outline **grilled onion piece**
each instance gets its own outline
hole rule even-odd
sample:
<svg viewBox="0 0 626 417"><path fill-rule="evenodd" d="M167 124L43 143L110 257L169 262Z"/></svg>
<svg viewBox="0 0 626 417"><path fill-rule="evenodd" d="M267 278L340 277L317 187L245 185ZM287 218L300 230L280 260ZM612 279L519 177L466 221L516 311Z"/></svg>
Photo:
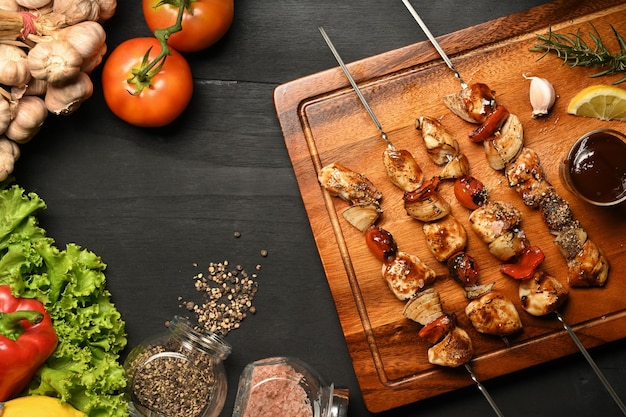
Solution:
<svg viewBox="0 0 626 417"><path fill-rule="evenodd" d="M416 256L400 251L398 251L395 257L383 265L382 270L382 274L389 288L399 300L406 300L412 297L427 285L433 283L436 277L436 273L427 265Z"/></svg>
<svg viewBox="0 0 626 417"><path fill-rule="evenodd" d="M524 143L523 128L522 124L518 117L514 114L510 114L500 131L500 132L483 142L487 159L490 166L495 170L502 170L517 157L522 148Z"/></svg>
<svg viewBox="0 0 626 417"><path fill-rule="evenodd" d="M382 209L378 203L371 203L367 204L361 204L351 205L341 213L345 220L361 232L365 232L370 226L374 225L381 215L382 213Z"/></svg>
<svg viewBox="0 0 626 417"><path fill-rule="evenodd" d="M529 242L525 234L522 230L516 228L502 234L489 244L488 246L490 253L500 260L505 262L510 260L520 253L521 251L529 246Z"/></svg>
<svg viewBox="0 0 626 417"><path fill-rule="evenodd" d="M437 119L427 116L420 116L416 121L416 129L421 131L424 144L430 157L434 163L441 166L446 164L453 158L459 154L459 144L452 134Z"/></svg>
<svg viewBox="0 0 626 417"><path fill-rule="evenodd" d="M431 322L443 314L443 310L441 305L439 292L434 287L429 287L418 293L413 297L407 301L403 310L403 315L407 318L420 324L425 325Z"/></svg>
<svg viewBox="0 0 626 417"><path fill-rule="evenodd" d="M510 300L501 293L491 292L477 299L471 301L465 308L465 313L472 323L473 327L480 333L502 336L508 336L517 332L522 329L522 323L518 312L511 300Z"/></svg>
<svg viewBox="0 0 626 417"><path fill-rule="evenodd" d="M530 314L534 316L543 316L555 311L565 302L568 296L568 291L557 279L540 271L536 271L533 278L521 281L519 287L519 294L522 307Z"/></svg>

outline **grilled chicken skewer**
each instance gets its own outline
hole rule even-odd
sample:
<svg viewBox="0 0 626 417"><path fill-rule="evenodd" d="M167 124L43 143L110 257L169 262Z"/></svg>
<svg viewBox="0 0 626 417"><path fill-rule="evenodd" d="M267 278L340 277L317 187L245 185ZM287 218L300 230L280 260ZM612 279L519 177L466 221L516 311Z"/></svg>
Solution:
<svg viewBox="0 0 626 417"><path fill-rule="evenodd" d="M355 81L324 29L321 26L319 29L323 37L334 56L347 77L358 97L365 108L384 141L386 142L387 147L383 153L383 163L386 169L388 177L394 185L403 191L408 192L414 192L419 188L423 180L423 174L420 167L410 152L404 149L396 149L383 129L381 124L357 85Z"/></svg>
<svg viewBox="0 0 626 417"><path fill-rule="evenodd" d="M600 286L604 284L608 275L608 263L598 246L586 238L586 233L573 218L572 221L565 224L558 230L557 240L555 240L561 252L568 260L568 280L571 285L591 285ZM590 356L587 350L557 310L555 312L556 316L575 343L624 415L626 416L626 406ZM454 72L455 77L460 80L462 89L467 90L468 86L462 79L443 50L408 0L402 1L413 16L450 69ZM552 214L564 209L566 204L556 193L550 193L553 201L548 200L549 206L541 211L549 227L548 220L552 218ZM519 183L509 180L509 185L516 188L524 198L524 192L533 187L519 187ZM487 108L487 118L496 111L488 112L491 105L496 106L492 93L487 105L482 108ZM463 114L473 114L475 108L469 104ZM583 277L582 281L573 278ZM468 101L459 100L466 105ZM505 169L508 162L503 163ZM483 125L488 122L485 118ZM512 157L510 163L516 158ZM519 136L523 139L523 134Z"/></svg>
<svg viewBox="0 0 626 417"><path fill-rule="evenodd" d="M503 417L502 413L483 385L479 381L471 369L469 362L473 355L473 348L469 337L466 332L459 327L455 325L451 328L447 328L443 341L438 341L429 351L429 361L443 365L448 366L456 364L455 359L459 364L463 363L471 378L477 385L480 391L485 397L498 417ZM333 53L336 59L380 133L383 139L387 142L388 146L391 150L395 149L389 140L387 135L383 130L381 125L337 51L330 39L322 27L318 28L327 44ZM416 190L404 189L405 193L413 192ZM392 176L390 175L392 182L397 185ZM387 167L388 174L392 171ZM399 172L405 172L402 167Z"/></svg>

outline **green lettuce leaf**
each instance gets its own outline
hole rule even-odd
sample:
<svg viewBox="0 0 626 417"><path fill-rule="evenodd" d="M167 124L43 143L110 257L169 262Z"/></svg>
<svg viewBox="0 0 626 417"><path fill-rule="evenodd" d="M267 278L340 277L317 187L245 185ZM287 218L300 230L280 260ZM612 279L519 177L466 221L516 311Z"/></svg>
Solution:
<svg viewBox="0 0 626 417"><path fill-rule="evenodd" d="M126 417L129 413L124 393L126 378L118 356L127 344L124 322L119 312L111 301L111 294L106 288L105 263L95 254L75 244L68 244L64 250L60 250L55 243L38 224L36 212L47 207L42 199L34 193L27 193L17 185L8 186L3 182L0 186L0 285L9 285L16 296L27 298L36 298L44 304L52 319L59 341L57 348L40 369L24 394L54 396L68 402L91 417Z"/></svg>

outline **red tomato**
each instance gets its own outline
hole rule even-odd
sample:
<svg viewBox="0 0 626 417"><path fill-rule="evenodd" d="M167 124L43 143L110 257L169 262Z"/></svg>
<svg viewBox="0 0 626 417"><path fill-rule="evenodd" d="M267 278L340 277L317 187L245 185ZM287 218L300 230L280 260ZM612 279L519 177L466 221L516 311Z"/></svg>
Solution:
<svg viewBox="0 0 626 417"><path fill-rule="evenodd" d="M230 27L234 16L234 0L191 0L189 9L185 10L182 22L182 30L171 35L168 40L169 45L181 52L196 52L211 46L224 36ZM163 29L175 25L179 10L180 0L142 0L143 14L149 28L153 32L157 29Z"/></svg>
<svg viewBox="0 0 626 417"><path fill-rule="evenodd" d="M133 125L145 127L158 127L167 125L176 119L186 108L193 94L193 80L190 66L181 54L173 50L158 73L153 76L149 87L144 88L140 93L134 94L137 90L136 86L127 81L133 76L133 70L140 68L145 54L151 48L149 59L153 60L158 56L161 49L159 41L155 38L133 38L124 42L114 49L104 64L102 75L102 82L104 97L108 106L115 115Z"/></svg>
<svg viewBox="0 0 626 417"><path fill-rule="evenodd" d="M365 236L366 244L373 254L381 261L386 262L392 259L396 256L398 248L396 243L391 233L382 228L376 226L372 226L366 231Z"/></svg>
<svg viewBox="0 0 626 417"><path fill-rule="evenodd" d="M469 175L467 175L456 179L454 186L454 194L460 204L469 209L475 209L487 202L488 196L487 189L481 181Z"/></svg>

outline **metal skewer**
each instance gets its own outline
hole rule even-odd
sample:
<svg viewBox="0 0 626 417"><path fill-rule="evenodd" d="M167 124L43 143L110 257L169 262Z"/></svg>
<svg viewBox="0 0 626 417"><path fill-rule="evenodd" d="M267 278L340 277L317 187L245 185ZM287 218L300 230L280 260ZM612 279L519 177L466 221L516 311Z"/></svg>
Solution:
<svg viewBox="0 0 626 417"><path fill-rule="evenodd" d="M626 417L626 407L612 386L606 378L578 337L570 326L565 321L562 315L557 311L555 311L556 316L563 326L566 331L572 339L606 389L622 412ZM467 84L462 79L459 73L454 67L452 63L423 21L408 0L401 0L412 15L442 58L447 65L454 73L460 82L463 89L467 88Z"/></svg>
<svg viewBox="0 0 626 417"><path fill-rule="evenodd" d="M386 134L383 130L381 125L367 101L361 92L359 87L341 58L333 44L323 28L324 27L318 27L323 37L353 88L383 138L392 149L393 147ZM504 417L504 416L495 402L484 386L475 375L468 362L464 366L471 378L477 385L478 388L490 405L495 413L499 417Z"/></svg>
<svg viewBox="0 0 626 417"><path fill-rule="evenodd" d="M626 407L612 386L597 365L573 330L565 321L561 314L557 311L555 311L556 316L570 336L593 370L624 415L626 416Z"/></svg>
<svg viewBox="0 0 626 417"><path fill-rule="evenodd" d="M463 89L467 88L467 84L463 80L460 75L460 74L455 68L451 61L428 28L423 21L416 11L409 2L408 0L403 0L403 2L407 8L419 25L439 54L447 65L454 73L454 74L461 84Z"/></svg>
<svg viewBox="0 0 626 417"><path fill-rule="evenodd" d="M366 100L361 91L335 47L323 28L324 27L319 27L320 32L334 56L353 88L379 132L382 138L390 148L394 149L393 145L384 131L378 119Z"/></svg>

